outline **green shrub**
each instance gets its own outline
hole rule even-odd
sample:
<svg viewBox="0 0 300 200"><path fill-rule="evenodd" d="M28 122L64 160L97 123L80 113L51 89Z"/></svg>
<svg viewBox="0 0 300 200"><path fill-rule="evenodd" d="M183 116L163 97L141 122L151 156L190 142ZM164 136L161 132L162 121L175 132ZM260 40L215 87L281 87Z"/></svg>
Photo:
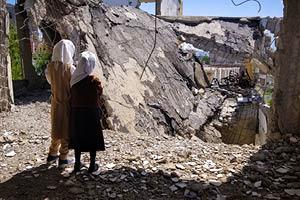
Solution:
<svg viewBox="0 0 300 200"><path fill-rule="evenodd" d="M47 45L43 45L34 53L33 54L33 63L35 70L39 76L43 75L43 73L45 69L51 58L51 56L52 54L50 49L45 46Z"/></svg>
<svg viewBox="0 0 300 200"><path fill-rule="evenodd" d="M19 42L17 34L17 28L15 24L11 24L10 26L9 39L9 51L11 59L12 76L13 80L19 80L23 79L23 71L21 63L21 58L20 53Z"/></svg>
<svg viewBox="0 0 300 200"><path fill-rule="evenodd" d="M209 56L205 56L201 59L202 63L206 64L210 64L210 57Z"/></svg>
<svg viewBox="0 0 300 200"><path fill-rule="evenodd" d="M273 101L272 103L273 88L272 87L268 87L265 92L264 95L264 100L267 105L272 106Z"/></svg>

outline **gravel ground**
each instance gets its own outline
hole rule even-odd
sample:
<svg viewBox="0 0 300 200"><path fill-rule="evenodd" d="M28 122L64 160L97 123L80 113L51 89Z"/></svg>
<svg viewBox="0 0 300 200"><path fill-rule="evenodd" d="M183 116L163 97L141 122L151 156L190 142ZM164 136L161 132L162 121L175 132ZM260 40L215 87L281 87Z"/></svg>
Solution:
<svg viewBox="0 0 300 200"><path fill-rule="evenodd" d="M18 99L11 112L0 113L0 199L126 199L130 200L172 199L300 199L300 154L299 145L300 138L288 136L275 143L270 143L261 148L250 145L233 145L204 143L197 136L190 139L165 135L138 135L109 131L104 131L107 151L97 153L97 161L100 166L100 171L93 175L87 174L85 167L80 174L72 174L72 165L62 171L55 165L46 165L45 161L50 143L50 116L49 91L36 91ZM88 155L84 154L83 159L88 167ZM72 151L69 156L74 156Z"/></svg>

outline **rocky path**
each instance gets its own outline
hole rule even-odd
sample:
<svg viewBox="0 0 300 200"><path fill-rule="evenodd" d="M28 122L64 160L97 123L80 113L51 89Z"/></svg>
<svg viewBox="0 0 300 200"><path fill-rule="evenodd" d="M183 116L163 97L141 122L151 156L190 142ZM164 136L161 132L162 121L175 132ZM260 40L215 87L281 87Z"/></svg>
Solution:
<svg viewBox="0 0 300 200"><path fill-rule="evenodd" d="M164 135L136 135L110 131L105 131L106 146L107 150L103 152L98 152L97 158L101 168L99 174L91 175L87 174L85 169L79 174L72 174L72 166L62 171L54 165L50 166L44 164L50 140L49 134L50 128L50 116L49 93L36 92L31 94L27 97L20 100L10 113L0 113L0 199L124 199L128 200L175 199L300 199L300 152L299 145L300 138L289 136L276 143L271 143L261 147L205 143L196 137L189 139ZM84 162L88 165L88 156L84 154Z"/></svg>

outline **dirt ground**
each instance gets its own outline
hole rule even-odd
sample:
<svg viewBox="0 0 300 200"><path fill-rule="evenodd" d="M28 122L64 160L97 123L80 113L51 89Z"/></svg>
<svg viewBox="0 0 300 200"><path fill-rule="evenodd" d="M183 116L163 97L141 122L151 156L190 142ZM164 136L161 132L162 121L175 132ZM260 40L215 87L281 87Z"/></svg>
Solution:
<svg viewBox="0 0 300 200"><path fill-rule="evenodd" d="M97 161L101 167L99 173L90 176L84 168L80 174L72 174L72 165L62 171L55 165L45 165L50 139L50 116L49 91L37 91L19 97L11 112L0 113L0 199L122 199L126 200L183 199L237 199L300 199L300 138L289 136L275 143L269 143L262 147L257 147L250 145L233 145L205 143L198 138L187 139L179 136L135 134L117 132L105 130L106 151L97 153ZM84 162L88 167L88 155L84 155ZM73 157L73 151L69 155Z"/></svg>

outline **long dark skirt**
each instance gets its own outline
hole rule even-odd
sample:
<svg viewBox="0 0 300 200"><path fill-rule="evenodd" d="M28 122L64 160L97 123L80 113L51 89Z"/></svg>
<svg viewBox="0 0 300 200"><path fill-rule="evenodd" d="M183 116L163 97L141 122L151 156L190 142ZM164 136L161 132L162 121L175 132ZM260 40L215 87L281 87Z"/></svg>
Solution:
<svg viewBox="0 0 300 200"><path fill-rule="evenodd" d="M95 108L71 108L70 126L71 128L70 133L70 137L69 148L78 150L82 152L99 151L104 151L105 149L104 139L101 124L101 118L102 114L101 109Z"/></svg>

